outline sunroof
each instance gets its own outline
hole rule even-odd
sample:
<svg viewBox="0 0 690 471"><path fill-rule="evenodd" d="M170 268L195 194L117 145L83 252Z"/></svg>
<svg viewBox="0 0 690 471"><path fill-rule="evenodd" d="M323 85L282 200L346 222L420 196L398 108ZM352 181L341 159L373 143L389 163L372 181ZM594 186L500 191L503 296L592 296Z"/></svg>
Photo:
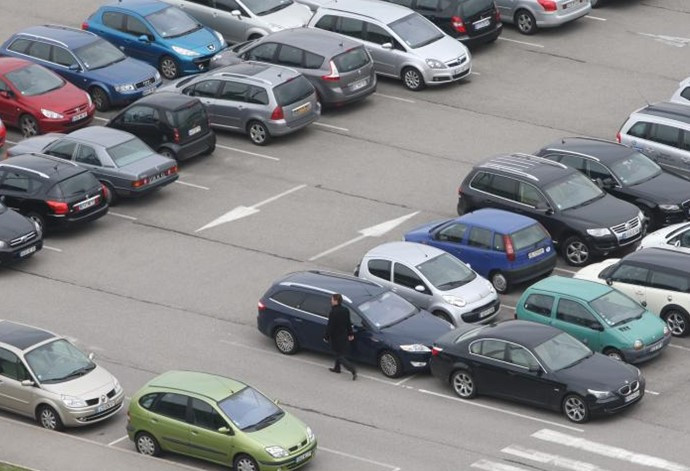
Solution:
<svg viewBox="0 0 690 471"><path fill-rule="evenodd" d="M52 333L36 328L14 323L10 321L0 321L0 341L13 346L21 350L24 350L36 344L51 338L56 337Z"/></svg>

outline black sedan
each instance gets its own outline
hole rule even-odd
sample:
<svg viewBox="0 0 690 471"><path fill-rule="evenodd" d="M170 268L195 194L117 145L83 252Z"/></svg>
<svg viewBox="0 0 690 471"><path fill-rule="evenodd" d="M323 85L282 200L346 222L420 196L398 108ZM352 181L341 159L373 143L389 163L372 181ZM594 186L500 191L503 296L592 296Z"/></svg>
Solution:
<svg viewBox="0 0 690 471"><path fill-rule="evenodd" d="M592 351L573 337L553 327L520 320L513 320L487 326L461 326L438 339L434 345L430 365L433 375L450 384L458 396L467 400L481 394L514 400L562 412L572 421L578 423L586 422L593 415L612 414L640 401L644 395L645 381L640 371L635 367Z"/></svg>

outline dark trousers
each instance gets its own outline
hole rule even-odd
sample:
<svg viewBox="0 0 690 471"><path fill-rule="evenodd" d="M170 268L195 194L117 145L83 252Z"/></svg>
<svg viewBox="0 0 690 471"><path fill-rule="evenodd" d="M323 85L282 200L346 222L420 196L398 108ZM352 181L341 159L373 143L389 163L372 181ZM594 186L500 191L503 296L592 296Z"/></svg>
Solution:
<svg viewBox="0 0 690 471"><path fill-rule="evenodd" d="M335 353L335 361L334 370L339 372L342 366L349 371L354 374L356 370L354 366L346 357L344 353Z"/></svg>

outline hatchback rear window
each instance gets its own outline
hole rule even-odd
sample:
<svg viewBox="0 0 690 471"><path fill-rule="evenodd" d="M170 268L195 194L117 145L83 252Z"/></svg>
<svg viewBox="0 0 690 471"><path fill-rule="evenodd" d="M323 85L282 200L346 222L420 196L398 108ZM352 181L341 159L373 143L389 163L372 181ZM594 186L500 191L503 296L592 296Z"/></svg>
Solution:
<svg viewBox="0 0 690 471"><path fill-rule="evenodd" d="M179 130L181 141L189 137L198 137L208 129L208 121L207 114L204 107L200 102L196 101L190 106L178 109L173 112L166 111L166 117L173 126ZM198 126L201 129L195 131Z"/></svg>
<svg viewBox="0 0 690 471"><path fill-rule="evenodd" d="M493 0L465 0L459 2L458 7L458 15L462 17L469 17L474 16L483 11L495 9L494 2Z"/></svg>
<svg viewBox="0 0 690 471"><path fill-rule="evenodd" d="M99 185L98 181L90 172L85 171L59 182L57 186L62 193L63 197L68 198L81 194L93 189Z"/></svg>
<svg viewBox="0 0 690 471"><path fill-rule="evenodd" d="M356 70L367 65L370 61L369 56L363 47L357 47L343 53L333 58L333 60L339 72L348 72Z"/></svg>
<svg viewBox="0 0 690 471"><path fill-rule="evenodd" d="M306 78L300 75L274 88L274 91L278 105L282 106L286 106L305 99L314 93L314 88Z"/></svg>
<svg viewBox="0 0 690 471"><path fill-rule="evenodd" d="M511 237L515 251L519 251L534 245L544 240L549 237L548 233L538 224L533 225L520 230L512 234Z"/></svg>

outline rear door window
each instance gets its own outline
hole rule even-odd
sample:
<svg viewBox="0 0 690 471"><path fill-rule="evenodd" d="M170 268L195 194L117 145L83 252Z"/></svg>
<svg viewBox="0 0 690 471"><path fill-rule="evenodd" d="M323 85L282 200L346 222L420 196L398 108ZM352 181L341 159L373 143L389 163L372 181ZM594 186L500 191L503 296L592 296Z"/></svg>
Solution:
<svg viewBox="0 0 690 471"><path fill-rule="evenodd" d="M491 250L492 244L493 232L490 230L478 227L473 227L470 231L468 238L468 246L474 247L478 248Z"/></svg>
<svg viewBox="0 0 690 471"><path fill-rule="evenodd" d="M612 280L623 283L627 283L637 285L646 285L648 277L649 271L647 268L641 267L634 265L621 264L611 275Z"/></svg>
<svg viewBox="0 0 690 471"><path fill-rule="evenodd" d="M77 146L75 142L67 140L61 140L51 145L46 149L45 154L68 160L72 159Z"/></svg>
<svg viewBox="0 0 690 471"><path fill-rule="evenodd" d="M470 349L472 353L496 360L505 361L505 357L506 343L498 340L483 340L481 341L477 341L470 345Z"/></svg>
<svg viewBox="0 0 690 471"><path fill-rule="evenodd" d="M506 177L501 175L494 175L492 180L491 187L488 191L498 196L508 199L512 200L516 200L517 192L517 181L511 178Z"/></svg>
<svg viewBox="0 0 690 471"><path fill-rule="evenodd" d="M377 259L373 259L368 261L367 267L369 272L374 276L389 281L391 280L391 271L392 261Z"/></svg>
<svg viewBox="0 0 690 471"><path fill-rule="evenodd" d="M303 61L303 52L301 49L291 46L283 44L280 48L278 54L276 62L281 65L292 67L302 67Z"/></svg>
<svg viewBox="0 0 690 471"><path fill-rule="evenodd" d="M107 27L117 30L122 30L123 24L124 15L120 13L116 12L104 12L102 16L102 23Z"/></svg>
<svg viewBox="0 0 690 471"><path fill-rule="evenodd" d="M677 128L671 126L659 124L653 124L649 138L649 139L662 144L674 147L678 147L680 130Z"/></svg>
<svg viewBox="0 0 690 471"><path fill-rule="evenodd" d="M304 100L314 93L314 88L304 76L300 75L274 88L274 92L278 105L282 106L286 106L296 102Z"/></svg>
<svg viewBox="0 0 690 471"><path fill-rule="evenodd" d="M273 63L274 61L275 55L279 45L276 43L263 43L247 52L246 55L246 59L251 60L261 61Z"/></svg>
<svg viewBox="0 0 690 471"><path fill-rule="evenodd" d="M315 27L321 29L332 31L336 31L337 17L332 15L325 15L316 23Z"/></svg>
<svg viewBox="0 0 690 471"><path fill-rule="evenodd" d="M690 277L683 275L652 270L650 280L650 286L655 288L680 292L686 293L690 291Z"/></svg>
<svg viewBox="0 0 690 471"><path fill-rule="evenodd" d="M51 45L39 41L35 41L31 46L28 53L33 57L47 61L50 61Z"/></svg>
<svg viewBox="0 0 690 471"><path fill-rule="evenodd" d="M220 88L221 84L221 80L205 80L200 82L196 83L191 91L190 95L198 97L215 98Z"/></svg>
<svg viewBox="0 0 690 471"><path fill-rule="evenodd" d="M221 99L226 100L241 102L246 101L246 97L249 89L249 85L243 83L232 81L225 81L220 97Z"/></svg>
<svg viewBox="0 0 690 471"><path fill-rule="evenodd" d="M533 293L529 295L524 304L524 308L529 311L546 317L550 317L554 301L554 297L546 295Z"/></svg>
<svg viewBox="0 0 690 471"><path fill-rule="evenodd" d="M645 139L647 138L648 130L650 126L650 123L644 122L637 122L628 130L627 134L631 136Z"/></svg>
<svg viewBox="0 0 690 471"><path fill-rule="evenodd" d="M186 421L187 411L187 407L189 398L184 395L172 393L166 393L158 400L154 406L154 412L155 412L170 418L182 421Z"/></svg>
<svg viewBox="0 0 690 471"><path fill-rule="evenodd" d="M331 310L330 297L325 295L315 294L307 294L305 298L300 305L300 309L325 318L328 318Z"/></svg>

